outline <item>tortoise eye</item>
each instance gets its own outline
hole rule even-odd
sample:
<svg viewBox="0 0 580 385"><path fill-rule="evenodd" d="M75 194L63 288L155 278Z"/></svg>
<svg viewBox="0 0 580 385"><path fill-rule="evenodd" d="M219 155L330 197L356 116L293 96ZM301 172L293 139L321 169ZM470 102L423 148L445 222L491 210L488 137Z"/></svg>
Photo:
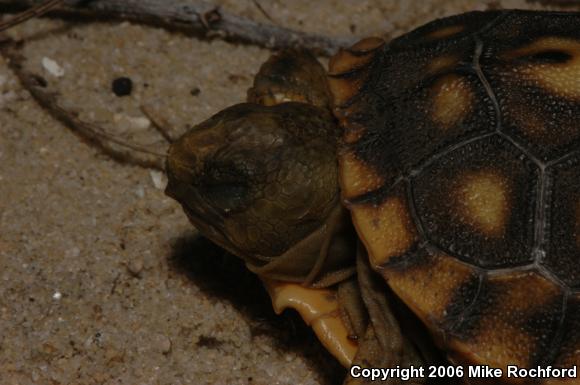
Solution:
<svg viewBox="0 0 580 385"><path fill-rule="evenodd" d="M541 63L551 64L564 63L570 60L573 56L566 52L558 50L548 50L544 51L538 52L531 55L522 57L523 60Z"/></svg>
<svg viewBox="0 0 580 385"><path fill-rule="evenodd" d="M224 214L242 210L251 202L249 180L245 173L238 169L229 165L211 165L204 175L199 179L199 190L205 199L211 206Z"/></svg>
<svg viewBox="0 0 580 385"><path fill-rule="evenodd" d="M227 183L206 184L203 189L204 195L212 204L216 208L225 213L230 213L241 209L247 205L248 199L249 189L247 185L233 182Z"/></svg>

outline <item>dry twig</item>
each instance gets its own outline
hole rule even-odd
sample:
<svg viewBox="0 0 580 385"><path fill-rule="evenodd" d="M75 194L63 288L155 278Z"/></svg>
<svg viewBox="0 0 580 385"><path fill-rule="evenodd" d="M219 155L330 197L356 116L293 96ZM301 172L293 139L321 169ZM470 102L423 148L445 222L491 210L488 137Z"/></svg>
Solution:
<svg viewBox="0 0 580 385"><path fill-rule="evenodd" d="M260 12L263 16L264 15L270 22L275 23L271 16L270 16L262 6L258 0L252 0L252 2Z"/></svg>
<svg viewBox="0 0 580 385"><path fill-rule="evenodd" d="M117 137L108 133L99 126L80 120L76 113L66 110L60 106L55 94L46 90L46 81L40 76L30 72L24 68L24 58L17 49L17 43L10 41L4 41L0 47L1 54L7 59L10 67L19 79L23 87L33 96L37 103L48 111L54 117L59 120L81 137L97 147L112 158L126 163L138 165L142 167L164 170L165 155L146 147L130 143L126 139Z"/></svg>
<svg viewBox="0 0 580 385"><path fill-rule="evenodd" d="M206 1L162 0L69 0L57 10L49 13L49 15L78 16L90 16L110 18L120 18L140 22L145 22L170 28L179 29L205 35L209 37L217 35L231 41L237 41L269 48L302 48L307 49L317 54L328 56L337 52L339 48L349 46L358 40L354 37L331 37L303 32L269 24L260 23L227 12ZM0 10L19 8L34 5L34 0L0 0Z"/></svg>
<svg viewBox="0 0 580 385"><path fill-rule="evenodd" d="M21 23L34 17L38 17L46 13L64 1L65 0L49 0L32 7L27 10L4 22L0 23L0 32L1 32Z"/></svg>
<svg viewBox="0 0 580 385"><path fill-rule="evenodd" d="M170 126L168 122L153 111L151 107L147 105L142 105L140 108L141 112L150 120L152 125L158 132L166 141L166 142L170 144L177 140L177 138L172 136L169 128Z"/></svg>

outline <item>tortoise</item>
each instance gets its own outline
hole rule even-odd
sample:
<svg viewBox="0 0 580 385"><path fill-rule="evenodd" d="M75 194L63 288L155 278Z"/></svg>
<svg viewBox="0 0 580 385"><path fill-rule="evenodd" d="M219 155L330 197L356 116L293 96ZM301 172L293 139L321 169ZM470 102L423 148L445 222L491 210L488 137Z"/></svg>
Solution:
<svg viewBox="0 0 580 385"><path fill-rule="evenodd" d="M436 374L476 382L467 365L486 365L500 370L500 382L580 383L578 379L552 377L537 379L508 375L510 369L575 368L580 361L580 13L498 10L472 12L436 20L389 42L371 36L339 52L330 60L328 72L307 52L292 49L275 53L260 69L244 103L231 106L199 124L170 146L167 163L168 181L166 193L180 203L189 218L205 237L237 256L263 280L277 312L287 307L296 308L326 346L345 367L411 368L436 362L436 354L413 322L415 316L453 365ZM432 373L425 372L411 381L422 384ZM354 384L361 380L353 370L345 381ZM403 382L401 375L394 373L389 383Z"/></svg>

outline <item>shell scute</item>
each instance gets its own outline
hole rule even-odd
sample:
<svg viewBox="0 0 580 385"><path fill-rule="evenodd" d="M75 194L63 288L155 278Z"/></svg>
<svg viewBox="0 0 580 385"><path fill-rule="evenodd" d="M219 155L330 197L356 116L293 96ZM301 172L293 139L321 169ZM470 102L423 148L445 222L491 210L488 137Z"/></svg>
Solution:
<svg viewBox="0 0 580 385"><path fill-rule="evenodd" d="M580 115L580 35L577 28L578 18L577 14L552 14L548 17L532 12L510 14L502 23L482 36L484 47L481 60L481 67L485 75L501 109L501 130L522 145L534 156L544 162L548 162L564 155L580 146L580 126L573 117Z"/></svg>
<svg viewBox="0 0 580 385"><path fill-rule="evenodd" d="M360 237L369 252L369 256L373 265L382 265L389 262L391 258L403 255L416 246L418 235L414 225L404 189L402 184L392 196L379 204L373 204L355 205L352 210L352 215Z"/></svg>
<svg viewBox="0 0 580 385"><path fill-rule="evenodd" d="M522 271L514 273L501 274L485 277L474 302L464 314L462 322L457 322L447 333L452 339L453 354L467 356L473 363L486 362L489 366L505 368L509 365L517 365L521 367L531 367L545 364L554 348L553 343L559 331L559 326L563 316L563 289L553 282L532 271Z"/></svg>
<svg viewBox="0 0 580 385"><path fill-rule="evenodd" d="M473 267L463 263L452 257L440 251L430 251L423 248L419 248L408 252L397 258L392 258L380 266L378 271L389 283L395 292L426 324L436 335L454 323L469 306L476 296L480 273ZM473 290L475 281L475 290Z"/></svg>
<svg viewBox="0 0 580 385"><path fill-rule="evenodd" d="M413 178L414 196L418 219L422 224L427 239L438 247L467 262L480 267L494 268L514 266L532 262L532 254L534 230L533 223L539 170L532 162L520 160L522 153L501 137L493 135L466 144L434 160Z"/></svg>

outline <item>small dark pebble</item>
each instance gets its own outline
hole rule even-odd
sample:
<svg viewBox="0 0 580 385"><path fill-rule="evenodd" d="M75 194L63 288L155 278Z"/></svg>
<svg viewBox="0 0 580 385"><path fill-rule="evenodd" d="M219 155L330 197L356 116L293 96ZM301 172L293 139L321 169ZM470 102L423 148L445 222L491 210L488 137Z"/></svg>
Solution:
<svg viewBox="0 0 580 385"><path fill-rule="evenodd" d="M37 86L44 88L48 86L46 79L39 75L33 75L33 78L36 83Z"/></svg>
<svg viewBox="0 0 580 385"><path fill-rule="evenodd" d="M201 335L196 343L196 346L200 347L204 347L210 349L216 349L221 346L224 342L214 337L210 336Z"/></svg>
<svg viewBox="0 0 580 385"><path fill-rule="evenodd" d="M195 87L190 90L190 94L193 96L195 96L199 95L201 91L199 87Z"/></svg>
<svg viewBox="0 0 580 385"><path fill-rule="evenodd" d="M238 83L241 81L247 80L247 77L243 75L234 74L230 74L228 77L229 80L234 83Z"/></svg>
<svg viewBox="0 0 580 385"><path fill-rule="evenodd" d="M131 94L133 85L131 79L127 77L120 77L113 80L112 85L112 90L115 94L116 95L120 97L122 96L126 96Z"/></svg>

